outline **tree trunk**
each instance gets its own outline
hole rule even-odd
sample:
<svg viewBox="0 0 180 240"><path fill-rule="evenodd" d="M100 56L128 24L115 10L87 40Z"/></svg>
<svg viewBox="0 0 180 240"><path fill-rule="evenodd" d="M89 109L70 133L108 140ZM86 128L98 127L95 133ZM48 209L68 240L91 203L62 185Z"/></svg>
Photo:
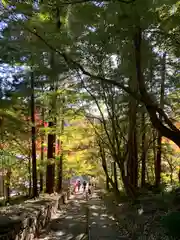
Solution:
<svg viewBox="0 0 180 240"><path fill-rule="evenodd" d="M113 181L111 177L109 177L108 169L107 165L106 158L103 146L102 147L101 143L99 143L100 152L102 163L102 167L104 171L106 178L106 189L109 190L109 185L110 183L115 193L118 193L119 192L118 189L116 189L115 183Z"/></svg>
<svg viewBox="0 0 180 240"><path fill-rule="evenodd" d="M32 192L32 180L31 171L32 173L31 164L31 146L29 143L29 152L28 161L28 165L29 179L29 196L31 196Z"/></svg>
<svg viewBox="0 0 180 240"><path fill-rule="evenodd" d="M160 132L161 136L165 136L167 138L171 140L175 143L180 147L180 132L179 130L172 122L167 116L163 110L156 104L148 93L146 89L144 76L142 70L141 61L141 55L142 35L142 31L141 29L138 25L136 28L136 32L134 38L134 46L136 65L136 73L138 82L138 86L141 96L141 101L145 104L148 114L149 112L150 119L154 127ZM158 116L158 115L164 118L164 122L169 126L167 127L166 127Z"/></svg>
<svg viewBox="0 0 180 240"><path fill-rule="evenodd" d="M46 174L46 192L49 193L49 194L54 192L55 182L55 166L56 168L55 161L55 156L56 150L55 146L56 142L56 134L51 133L51 134L48 135L48 162ZM52 100L52 106L51 104L52 111L50 115L54 115L53 117L53 121L48 123L50 128L55 128L56 126L56 117L55 117L57 112L56 111L56 99L57 101L56 95ZM51 61L50 63L52 71L52 77L57 80L57 77L54 67L56 67L55 60L55 56L53 52L51 55ZM56 17L55 22L56 20L56 26L58 32L60 29L61 24L60 19L60 11L58 6L56 6ZM57 90L55 87L55 83L57 87L57 81L56 83L54 82L51 90ZM61 182L60 186L57 188L62 187L62 179Z"/></svg>
<svg viewBox="0 0 180 240"><path fill-rule="evenodd" d="M128 143L128 159L127 163L128 175L128 181L134 189L136 189L138 184L138 160L137 147L136 128L137 109L137 101L135 101L131 96L129 104L129 124ZM131 78L129 82L129 84L134 91L138 90L137 89L137 86L136 79Z"/></svg>
<svg viewBox="0 0 180 240"><path fill-rule="evenodd" d="M59 152L60 156L58 166L58 172L57 181L58 179L57 186L57 192L61 192L62 191L62 187L63 173L63 157L62 146L62 142L60 142L59 138L58 140L58 144L60 147L60 154Z"/></svg>
<svg viewBox="0 0 180 240"><path fill-rule="evenodd" d="M63 142L59 140L58 145L60 149L60 157L58 167L58 173L57 180L58 178L57 187L58 192L61 192L62 188L63 174ZM64 114L65 100L64 96L62 96L61 103L61 113L60 111L61 117L62 119L60 125L61 123L60 128L60 136L62 136L64 132Z"/></svg>
<svg viewBox="0 0 180 240"><path fill-rule="evenodd" d="M158 132L157 147L157 153L155 169L155 183L156 187L159 187L161 182L161 164L162 146L162 136L161 132ZM160 106L162 110L164 107L164 98L165 84L166 66L166 53L164 53L163 56L162 63L161 80L160 100ZM162 118L160 115L159 118L162 122Z"/></svg>
<svg viewBox="0 0 180 240"><path fill-rule="evenodd" d="M36 157L36 135L35 118L35 109L34 92L34 74L32 70L31 73L31 116L32 130L31 128L32 136L31 138L32 142L32 171L33 189L33 197L37 197L38 196L37 181L37 174Z"/></svg>
<svg viewBox="0 0 180 240"><path fill-rule="evenodd" d="M152 129L153 144L152 149L153 147L153 154L154 166L156 170L156 160L157 152L156 145L157 131L154 129Z"/></svg>
<svg viewBox="0 0 180 240"><path fill-rule="evenodd" d="M49 114L51 120L49 122L49 126L50 132L48 135L48 148L47 157L48 159L46 173L46 192L50 194L54 192L55 182L55 153L56 135L55 131L56 127L56 102L57 98L55 92L55 79L57 79L57 75L55 71L55 57L53 52L51 55L50 62L52 73L52 82L50 91L54 93L53 94L50 105L50 109Z"/></svg>
<svg viewBox="0 0 180 240"><path fill-rule="evenodd" d="M114 171L113 167L114 169L113 162L110 162L111 172L110 171L111 175L112 180L113 179L114 173Z"/></svg>
<svg viewBox="0 0 180 240"><path fill-rule="evenodd" d="M43 178L44 180L43 172L42 168L44 160L44 137L42 134L41 139L41 163L40 178L40 192L43 192Z"/></svg>
<svg viewBox="0 0 180 240"><path fill-rule="evenodd" d="M59 163L59 175L58 184L58 188L59 192L62 191L62 187L63 173L63 153L61 153Z"/></svg>
<svg viewBox="0 0 180 240"><path fill-rule="evenodd" d="M109 185L109 179L106 175L106 189L108 192L110 188Z"/></svg>
<svg viewBox="0 0 180 240"><path fill-rule="evenodd" d="M41 163L40 178L40 192L43 192L43 186L44 180L43 171L42 167L43 169L44 157L44 130L41 135ZM42 108L42 127L44 127L44 108Z"/></svg>
<svg viewBox="0 0 180 240"><path fill-rule="evenodd" d="M113 165L114 180L115 186L118 191L118 185L117 172L116 163L114 160Z"/></svg>
<svg viewBox="0 0 180 240"><path fill-rule="evenodd" d="M7 169L6 178L6 203L9 203L10 201L10 188L11 174L11 169L9 168Z"/></svg>
<svg viewBox="0 0 180 240"><path fill-rule="evenodd" d="M142 137L141 142L142 140L141 147L142 150L141 161L142 166L141 171L141 185L142 189L145 185L146 169L146 153L145 144L146 138L145 119L145 114L143 111L142 116L142 117L141 121L142 119L141 125L142 131L141 129L142 133Z"/></svg>
<svg viewBox="0 0 180 240"><path fill-rule="evenodd" d="M170 177L171 185L173 185L173 167L174 166L170 165ZM171 161L172 162L173 162L172 158Z"/></svg>
<svg viewBox="0 0 180 240"><path fill-rule="evenodd" d="M48 160L46 172L46 192L50 194L54 192L55 176L55 145L56 135L52 132L48 134L48 149L47 156ZM55 125L53 122L49 122L49 127L51 130L51 131L55 130L52 128L56 126Z"/></svg>
<svg viewBox="0 0 180 240"><path fill-rule="evenodd" d="M157 144L157 154L156 158L155 171L155 183L156 187L159 187L161 182L161 156L162 152L161 145L162 137L161 133L158 133Z"/></svg>

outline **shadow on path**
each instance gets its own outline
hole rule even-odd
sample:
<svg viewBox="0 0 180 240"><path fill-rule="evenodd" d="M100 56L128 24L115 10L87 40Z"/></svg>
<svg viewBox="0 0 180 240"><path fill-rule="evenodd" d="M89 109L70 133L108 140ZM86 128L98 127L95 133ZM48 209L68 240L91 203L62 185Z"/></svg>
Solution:
<svg viewBox="0 0 180 240"><path fill-rule="evenodd" d="M85 235L86 231L87 223L87 205L89 209L89 240L127 240L128 238L120 231L118 222L114 218L109 212L105 205L103 200L99 198L98 191L95 191L92 195L87 203L83 194L77 194L70 199L66 207L66 209L62 209L54 216L46 230L41 235L38 239L41 240L82 240L87 239Z"/></svg>
<svg viewBox="0 0 180 240"><path fill-rule="evenodd" d="M113 215L110 214L103 201L99 196L98 191L95 191L92 197L89 201L90 219L89 221L90 225L90 229L89 233L90 235L90 239L95 240L127 240L128 238L122 234L119 230L119 225L118 223L113 216Z"/></svg>
<svg viewBox="0 0 180 240"><path fill-rule="evenodd" d="M48 226L41 234L38 239L41 240L62 240L60 239L67 240L81 240L85 239L83 237L86 231L86 226L87 222L86 213L87 206L86 204L85 197L81 194L77 194L74 196L72 196L67 205L57 212L57 214L53 217Z"/></svg>

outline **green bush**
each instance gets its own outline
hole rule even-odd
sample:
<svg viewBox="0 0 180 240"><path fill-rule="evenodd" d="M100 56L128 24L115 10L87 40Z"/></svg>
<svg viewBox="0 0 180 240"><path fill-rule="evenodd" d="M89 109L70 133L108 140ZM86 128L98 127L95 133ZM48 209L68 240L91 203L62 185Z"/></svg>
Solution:
<svg viewBox="0 0 180 240"><path fill-rule="evenodd" d="M180 212L172 212L162 218L161 222L163 226L166 230L168 235L176 238L180 239L180 229L179 225L180 221Z"/></svg>

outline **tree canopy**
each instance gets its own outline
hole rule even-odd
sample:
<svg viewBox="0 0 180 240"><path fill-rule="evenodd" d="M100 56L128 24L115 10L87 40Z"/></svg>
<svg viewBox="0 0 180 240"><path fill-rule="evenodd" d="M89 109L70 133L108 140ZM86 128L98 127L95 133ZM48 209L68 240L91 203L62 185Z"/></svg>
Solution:
<svg viewBox="0 0 180 240"><path fill-rule="evenodd" d="M0 6L0 47L1 51L0 62L0 98L1 158L2 171L6 178L7 196L9 196L9 186L13 185L11 179L21 175L24 182L28 182L31 191L33 185L33 196L38 196L38 185L41 191L45 188L47 193L62 190L64 180L75 174L80 175L94 175L112 187L117 194L121 186L130 197L136 197L140 188L151 182L159 189L163 181L172 185L180 181L179 162L180 133L179 126L179 97L180 89L179 60L180 54L179 50L180 42L179 29L180 7L179 1L169 0L148 1L138 0L110 0L106 1L72 0L11 1L3 0Z"/></svg>

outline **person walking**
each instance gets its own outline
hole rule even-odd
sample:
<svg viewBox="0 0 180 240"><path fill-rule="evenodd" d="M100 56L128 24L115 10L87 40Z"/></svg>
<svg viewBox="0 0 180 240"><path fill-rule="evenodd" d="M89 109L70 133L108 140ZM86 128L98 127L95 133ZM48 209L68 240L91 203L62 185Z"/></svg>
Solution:
<svg viewBox="0 0 180 240"><path fill-rule="evenodd" d="M79 183L75 182L74 187L74 193L77 193L78 188L78 184Z"/></svg>
<svg viewBox="0 0 180 240"><path fill-rule="evenodd" d="M88 194L91 195L92 191L92 187L91 183L89 183L88 188Z"/></svg>
<svg viewBox="0 0 180 240"><path fill-rule="evenodd" d="M87 184L87 182L85 180L83 183L83 191L85 192Z"/></svg>
<svg viewBox="0 0 180 240"><path fill-rule="evenodd" d="M78 182L78 193L80 191L81 183L80 179Z"/></svg>

